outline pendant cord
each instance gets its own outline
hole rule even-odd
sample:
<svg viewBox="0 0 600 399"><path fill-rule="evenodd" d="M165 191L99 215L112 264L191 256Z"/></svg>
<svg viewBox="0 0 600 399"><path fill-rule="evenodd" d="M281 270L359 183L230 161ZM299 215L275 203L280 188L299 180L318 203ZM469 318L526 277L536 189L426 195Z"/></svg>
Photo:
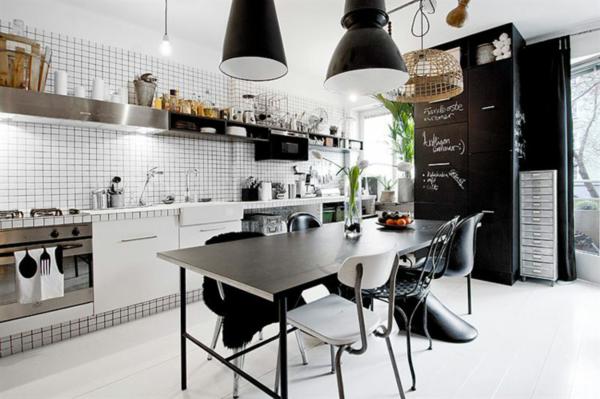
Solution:
<svg viewBox="0 0 600 399"><path fill-rule="evenodd" d="M424 48L424 37L429 33L431 26L428 16L425 14L434 14L436 10L435 11L435 6L431 0L420 0L418 9L416 13L414 14L411 26L411 34L415 37L420 38L421 50L425 49ZM431 7L431 11L425 11L424 6L424 1L428 1ZM420 23L420 31L421 32L417 31L417 26L418 18Z"/></svg>
<svg viewBox="0 0 600 399"><path fill-rule="evenodd" d="M165 13L164 23L165 31L164 35L167 36L167 23L168 17L167 19L168 13L168 0L165 0L165 8L164 15Z"/></svg>

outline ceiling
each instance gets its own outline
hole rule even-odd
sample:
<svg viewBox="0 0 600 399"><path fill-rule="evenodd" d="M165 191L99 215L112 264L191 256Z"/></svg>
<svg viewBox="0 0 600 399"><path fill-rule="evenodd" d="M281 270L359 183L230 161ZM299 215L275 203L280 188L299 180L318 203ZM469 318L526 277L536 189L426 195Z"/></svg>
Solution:
<svg viewBox="0 0 600 399"><path fill-rule="evenodd" d="M600 0L472 0L469 9L470 18L462 29L452 28L445 24L445 16L456 4L457 0L438 0L438 12L431 18L432 28L425 41L425 46L431 46L508 22L514 22L525 38L529 39L564 32L570 32L582 26L597 22L600 26ZM295 71L308 78L323 80L333 50L344 32L339 22L343 11L343 0L276 0L276 4L290 71ZM231 0L169 0L169 34L173 37L185 37L207 48L221 49ZM100 1L58 0L62 3L151 28L161 31L164 0L106 0ZM410 35L410 25L416 6L414 5L390 16L393 23L393 37L402 53L419 47L418 41ZM403 4L406 0L387 0L388 9Z"/></svg>

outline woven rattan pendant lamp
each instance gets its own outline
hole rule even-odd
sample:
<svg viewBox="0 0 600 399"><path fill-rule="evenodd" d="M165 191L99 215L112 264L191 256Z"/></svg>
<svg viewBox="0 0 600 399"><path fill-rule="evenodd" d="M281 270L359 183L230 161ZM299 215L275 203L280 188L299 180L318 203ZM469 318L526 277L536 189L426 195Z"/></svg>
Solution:
<svg viewBox="0 0 600 399"><path fill-rule="evenodd" d="M396 89L385 93L385 97L394 101L408 103L423 103L447 99L461 94L464 90L462 69L458 60L450 54L441 50L423 48L424 37L430 30L429 20L426 14L436 12L431 2L426 5L423 5L430 0L421 0L417 11L413 19L412 34L421 39L421 50L405 53L404 58L409 76L408 82ZM420 18L420 32L416 32L416 23Z"/></svg>

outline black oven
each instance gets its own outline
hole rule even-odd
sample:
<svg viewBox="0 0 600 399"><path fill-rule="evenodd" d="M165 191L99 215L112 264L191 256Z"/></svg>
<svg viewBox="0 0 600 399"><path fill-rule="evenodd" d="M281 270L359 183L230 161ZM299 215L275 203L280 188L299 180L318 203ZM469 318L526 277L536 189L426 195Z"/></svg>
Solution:
<svg viewBox="0 0 600 399"><path fill-rule="evenodd" d="M304 161L308 160L308 148L309 144L306 134L302 133L291 132L275 130L271 130L269 141L255 143L255 161L266 160L293 160Z"/></svg>

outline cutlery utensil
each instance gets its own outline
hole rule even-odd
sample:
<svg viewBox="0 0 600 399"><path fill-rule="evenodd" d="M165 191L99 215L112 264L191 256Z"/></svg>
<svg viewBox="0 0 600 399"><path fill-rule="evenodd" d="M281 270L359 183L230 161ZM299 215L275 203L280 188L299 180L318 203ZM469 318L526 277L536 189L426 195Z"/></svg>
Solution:
<svg viewBox="0 0 600 399"><path fill-rule="evenodd" d="M24 257L19 264L19 272L23 277L28 278L32 278L36 274L37 270L37 262L29 254L28 250L26 248L26 253Z"/></svg>
<svg viewBox="0 0 600 399"><path fill-rule="evenodd" d="M45 247L44 246L43 252L40 257L40 271L42 275L49 275L50 273L51 262L51 258L47 251Z"/></svg>

